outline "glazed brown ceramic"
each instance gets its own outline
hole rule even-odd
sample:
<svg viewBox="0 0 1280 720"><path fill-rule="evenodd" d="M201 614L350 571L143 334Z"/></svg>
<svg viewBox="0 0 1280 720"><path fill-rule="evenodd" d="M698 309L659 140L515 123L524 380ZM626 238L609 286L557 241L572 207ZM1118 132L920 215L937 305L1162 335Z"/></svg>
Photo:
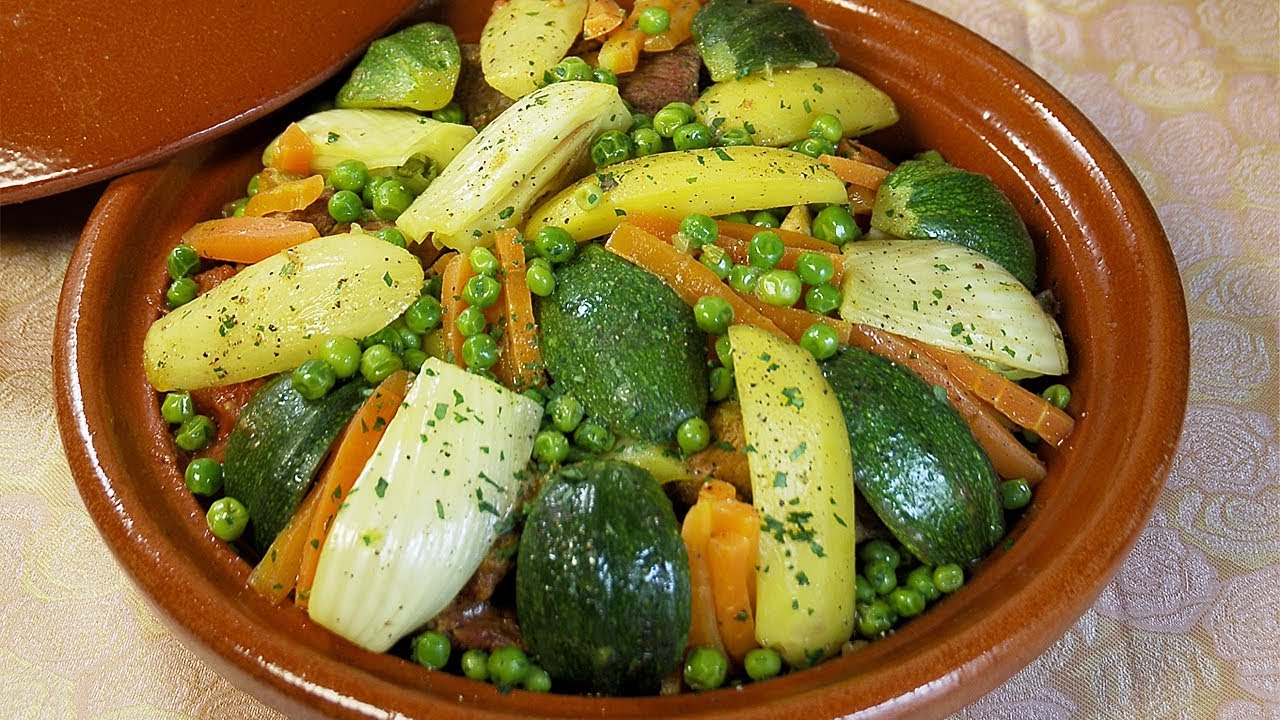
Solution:
<svg viewBox="0 0 1280 720"><path fill-rule="evenodd" d="M285 104L327 78L418 3L411 0L377 0L355 3L344 0L297 0L262 2L223 0L177 3L148 0L61 0L57 2L6 3L0 24L0 108L0 205L67 190L152 164L185 148L222 135Z"/></svg>
<svg viewBox="0 0 1280 720"><path fill-rule="evenodd" d="M1042 277L1063 305L1063 326L1072 358L1073 413L1080 421L1069 443L1049 456L1050 473L1023 519L967 586L894 635L854 654L777 680L698 695L633 699L499 693L492 687L360 650L317 627L293 607L277 608L243 590L249 567L207 532L196 501L184 490L155 401L143 377L139 347L152 316L142 299L163 285L165 253L182 230L239 194L257 158L251 148L276 127L191 152L166 165L119 180L108 189L89 224L69 270L60 306L55 363L64 442L85 503L121 562L177 633L231 680L292 717L328 715L347 718L393 714L431 718L650 717L723 717L797 720L851 714L859 718L936 716L957 709L1009 677L1047 647L1088 607L1117 568L1153 507L1178 439L1187 388L1188 338L1180 285L1161 227L1137 183L1095 128L1046 83L994 47L935 14L898 0L806 4L831 31L844 62L895 96L904 121L878 140L893 153L936 147L958 165L990 174L1012 197L1039 241Z"/></svg>

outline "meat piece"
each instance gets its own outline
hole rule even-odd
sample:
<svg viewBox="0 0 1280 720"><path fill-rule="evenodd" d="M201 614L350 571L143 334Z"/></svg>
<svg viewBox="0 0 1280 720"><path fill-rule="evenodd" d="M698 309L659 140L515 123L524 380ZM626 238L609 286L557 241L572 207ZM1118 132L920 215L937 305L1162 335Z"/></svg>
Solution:
<svg viewBox="0 0 1280 720"><path fill-rule="evenodd" d="M460 44L461 60L461 68L454 95L454 99L463 109L468 123L481 130L503 111L512 105L513 101L492 87L485 81L481 65L479 45L474 43Z"/></svg>
<svg viewBox="0 0 1280 720"><path fill-rule="evenodd" d="M213 442L199 453L198 457L210 457L219 461L224 460L227 440L243 408L258 390L266 383L265 379L260 378L220 387L201 388L189 391L198 414L209 416L217 427L217 434Z"/></svg>
<svg viewBox="0 0 1280 720"><path fill-rule="evenodd" d="M328 212L328 202L335 192L333 188L327 186L316 200L303 209L286 212L279 212L267 213L267 217L277 217L286 219L311 223L321 236L332 234L335 227L336 222Z"/></svg>
<svg viewBox="0 0 1280 720"><path fill-rule="evenodd" d="M198 290L198 294L202 295L216 287L239 272L239 267L229 264L221 264L196 274L193 278L197 285Z"/></svg>
<svg viewBox="0 0 1280 720"><path fill-rule="evenodd" d="M699 479L713 477L733 485L743 500L750 501L752 496L750 471L748 465L748 459L745 453L746 441L740 404L734 402L723 402L715 407L708 418L713 440L707 448L690 456L686 462L690 470Z"/></svg>
<svg viewBox="0 0 1280 720"><path fill-rule="evenodd" d="M632 104L635 111L651 116L671 102L681 102L693 104L699 96L698 87L701 59L692 44L686 44L667 52L643 54L635 71L619 76L619 88L622 97Z"/></svg>
<svg viewBox="0 0 1280 720"><path fill-rule="evenodd" d="M430 623L433 628L448 635L455 646L465 649L479 648L490 651L504 645L523 646L523 639L514 611L491 602L500 584L510 571L519 536L515 533L508 533L497 540L477 570L455 597Z"/></svg>

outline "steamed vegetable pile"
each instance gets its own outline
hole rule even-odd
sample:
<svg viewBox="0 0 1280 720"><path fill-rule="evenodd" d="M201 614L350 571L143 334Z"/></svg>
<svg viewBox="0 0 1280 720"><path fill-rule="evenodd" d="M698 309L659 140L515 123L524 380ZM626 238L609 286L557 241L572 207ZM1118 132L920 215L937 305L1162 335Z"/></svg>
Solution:
<svg viewBox="0 0 1280 720"><path fill-rule="evenodd" d="M503 0L496 4L477 47L461 44L444 25L419 23L374 43L329 108L296 121L269 144L244 196L187 232L168 257L167 310L148 331L143 359L189 488L207 510L208 529L254 564L248 583L274 603L291 603L350 643L509 688L616 694L703 691L812 666L885 636L950 592L999 544L1047 471L1037 445L1063 443L1072 430L1066 387L1046 379L1067 373L1067 353L1048 298L1037 294L1035 245L1012 204L992 182L929 151L896 164L855 139L898 121L891 98L844 68L830 42L803 12L779 0L553 0Z"/></svg>

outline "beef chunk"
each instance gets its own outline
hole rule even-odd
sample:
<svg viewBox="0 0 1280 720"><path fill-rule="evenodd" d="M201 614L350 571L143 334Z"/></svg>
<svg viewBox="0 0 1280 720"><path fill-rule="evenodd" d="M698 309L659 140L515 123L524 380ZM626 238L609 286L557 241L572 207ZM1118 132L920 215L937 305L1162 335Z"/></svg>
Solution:
<svg viewBox="0 0 1280 720"><path fill-rule="evenodd" d="M670 102L682 102L693 104L699 96L698 87L701 59L693 45L687 44L668 52L643 54L635 71L619 76L619 87L622 97L632 104L635 111L651 116Z"/></svg>
<svg viewBox="0 0 1280 720"><path fill-rule="evenodd" d="M484 78L480 58L479 44L460 44L461 58L461 69L454 96L466 115L467 122L479 129L487 125L503 111L512 105L513 101L489 85Z"/></svg>

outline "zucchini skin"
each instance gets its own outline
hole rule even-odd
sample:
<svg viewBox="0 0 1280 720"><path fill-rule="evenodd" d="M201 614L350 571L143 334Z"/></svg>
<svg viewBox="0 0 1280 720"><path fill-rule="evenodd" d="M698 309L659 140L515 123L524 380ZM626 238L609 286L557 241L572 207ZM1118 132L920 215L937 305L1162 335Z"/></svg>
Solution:
<svg viewBox="0 0 1280 720"><path fill-rule="evenodd" d="M293 389L290 374L283 374L265 384L246 405L228 439L224 467L226 494L242 502L250 514L251 544L260 553L265 553L275 538L288 524L334 440L366 397L369 388L360 381L344 383L319 400L307 400Z"/></svg>
<svg viewBox="0 0 1280 720"><path fill-rule="evenodd" d="M516 575L517 608L526 642L539 663L557 681L579 690L615 695L649 693L681 662L689 634L691 593L688 558L670 502L650 473L624 462L602 460L566 467L556 474L531 509L521 538Z"/></svg>
<svg viewBox="0 0 1280 720"><path fill-rule="evenodd" d="M833 66L840 60L830 41L800 9L788 3L774 0L713 0L701 8L695 16L691 28L692 35L713 81L718 82L745 77L755 72L799 66Z"/></svg>
<svg viewBox="0 0 1280 720"><path fill-rule="evenodd" d="M970 566L982 558L1004 534L1003 514L994 470L961 416L926 383L901 366L858 348L849 348L822 364L823 372L838 398L848 431L856 486L879 518L908 550L928 564L956 563Z"/></svg>

